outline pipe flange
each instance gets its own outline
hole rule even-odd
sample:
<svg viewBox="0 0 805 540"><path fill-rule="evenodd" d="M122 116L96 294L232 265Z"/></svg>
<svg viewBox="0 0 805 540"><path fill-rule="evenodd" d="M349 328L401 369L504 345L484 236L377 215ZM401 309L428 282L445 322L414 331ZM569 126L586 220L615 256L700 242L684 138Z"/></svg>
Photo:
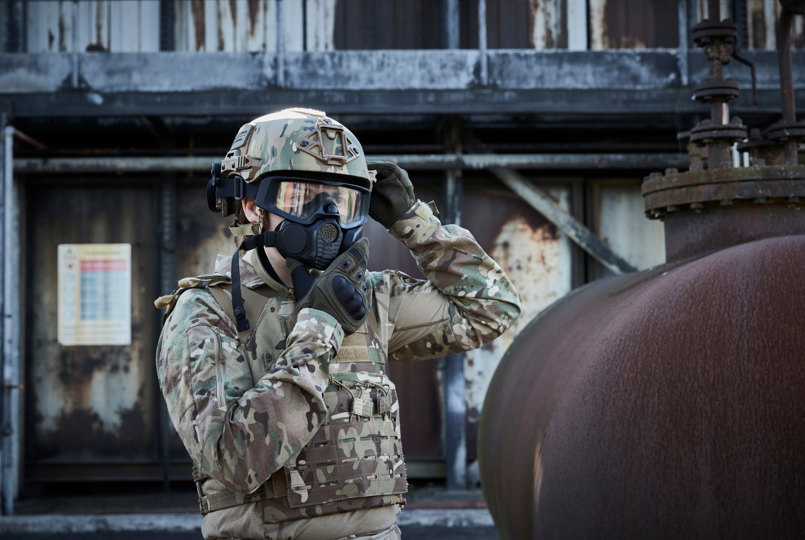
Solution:
<svg viewBox="0 0 805 540"><path fill-rule="evenodd" d="M740 201L755 204L798 204L805 199L805 166L795 165L775 165L680 172L670 168L665 174L653 173L645 179L641 187L646 215L651 219L661 218L671 212L690 211L700 212L708 207L725 205Z"/></svg>
<svg viewBox="0 0 805 540"><path fill-rule="evenodd" d="M715 78L711 78L704 81L696 86L694 90L694 98L698 101L706 103L715 102L727 102L737 98L739 95L739 85L734 79L730 78L725 79Z"/></svg>
<svg viewBox="0 0 805 540"><path fill-rule="evenodd" d="M690 132L690 141L697 144L706 144L715 141L735 142L747 138L747 127L741 123L740 118L735 117L730 124L720 124L708 119L704 120L695 126Z"/></svg>
<svg viewBox="0 0 805 540"><path fill-rule="evenodd" d="M791 140L800 141L805 140L805 122L801 121L793 124L776 124L769 127L766 134L768 138L773 141L779 141L783 142Z"/></svg>
<svg viewBox="0 0 805 540"><path fill-rule="evenodd" d="M695 25L692 30L691 36L695 43L700 47L704 46L713 39L730 40L734 41L737 37L737 25L730 19L725 19L721 21L710 19L706 19Z"/></svg>

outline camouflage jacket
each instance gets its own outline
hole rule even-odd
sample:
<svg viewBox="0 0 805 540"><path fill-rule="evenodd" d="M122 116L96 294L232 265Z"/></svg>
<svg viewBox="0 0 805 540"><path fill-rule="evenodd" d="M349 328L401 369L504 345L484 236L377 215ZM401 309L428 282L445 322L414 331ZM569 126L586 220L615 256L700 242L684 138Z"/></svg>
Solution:
<svg viewBox="0 0 805 540"><path fill-rule="evenodd" d="M231 319L205 287L180 288L172 297L173 308L165 322L157 352L157 375L172 421L192 460L211 480L204 486L238 493L238 501L245 504L252 500L249 495L264 491L275 471L291 466L309 442L314 443L321 426L334 413L334 404L325 398L325 390L332 384L331 362L336 359L345 336L332 315L313 309L302 309L294 321L292 293L245 260L240 261L243 285L252 289L269 286L273 291L258 322L262 354L252 338L242 343ZM368 360L380 366L391 360L435 358L479 347L499 335L520 315L519 301L512 285L501 268L481 248L466 230L439 222L428 206L418 202L389 232L409 248L427 280L417 280L398 271L368 272L372 308L365 328ZM278 499L255 508L267 521L298 519L306 515L282 507L288 503ZM226 272L227 259L220 258L216 271ZM381 499L380 504L392 504L396 498Z"/></svg>

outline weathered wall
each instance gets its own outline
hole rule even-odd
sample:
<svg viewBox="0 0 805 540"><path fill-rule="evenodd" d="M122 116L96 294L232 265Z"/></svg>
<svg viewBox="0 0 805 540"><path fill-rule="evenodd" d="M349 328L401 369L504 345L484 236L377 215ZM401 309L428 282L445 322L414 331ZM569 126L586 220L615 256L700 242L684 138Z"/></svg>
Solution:
<svg viewBox="0 0 805 540"><path fill-rule="evenodd" d="M278 9L278 0L176 0L172 6L172 21L161 21L160 0L119 1L107 0L45 0L24 3L25 33L25 52L67 52L74 51L144 52L160 50L161 25L172 24L173 48L180 51L231 52L276 51L279 43L284 51L318 51L360 49L445 49L441 3L428 0L385 0L381 2L366 2L362 0L284 0ZM561 49L580 50L671 48L678 47L678 2L626 0L486 0L486 46L491 49L521 48L543 50ZM745 13L733 14L733 1L722 0L720 6L721 18L746 16L747 48L773 50L775 46L775 22L780 3L770 0L746 0ZM460 1L458 11L459 43L462 48L477 48L479 44L478 1ZM698 19L707 16L707 0L696 0L691 3L691 15ZM795 29L801 45L803 28L800 20ZM7 9L0 19L9 16Z"/></svg>

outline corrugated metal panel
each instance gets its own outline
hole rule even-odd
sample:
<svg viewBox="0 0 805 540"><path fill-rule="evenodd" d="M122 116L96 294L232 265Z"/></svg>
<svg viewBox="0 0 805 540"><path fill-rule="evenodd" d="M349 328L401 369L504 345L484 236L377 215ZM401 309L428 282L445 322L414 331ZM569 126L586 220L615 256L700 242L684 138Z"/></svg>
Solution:
<svg viewBox="0 0 805 540"><path fill-rule="evenodd" d="M388 0L381 2L366 2L362 0L340 0L336 3L335 24L335 48L344 50L353 49L359 50L376 49L436 49L444 47L441 41L441 3L428 0Z"/></svg>
<svg viewBox="0 0 805 540"><path fill-rule="evenodd" d="M293 1L281 2L282 27L278 28L277 0L253 0L233 2L228 0L178 0L175 4L175 50L200 51L253 52L277 50L278 32L282 32L283 50L290 51L304 50L304 30L305 13L315 12L314 20L328 20L327 13L329 3L318 1L313 2ZM321 45L322 39L318 37L313 42Z"/></svg>
<svg viewBox="0 0 805 540"><path fill-rule="evenodd" d="M101 0L82 0L78 2L67 0L50 0L26 3L26 52L69 52L73 51L150 52L159 51L159 0L123 1Z"/></svg>
<svg viewBox="0 0 805 540"><path fill-rule="evenodd" d="M747 29L748 37L747 41L750 48L771 50L775 50L776 46L776 26L774 22L779 13L779 4L777 1L761 0L747 0Z"/></svg>
<svg viewBox="0 0 805 540"><path fill-rule="evenodd" d="M282 27L277 26L277 0L175 0L175 49L185 51L257 52L277 50L278 32L282 33L283 51L350 49L436 49L443 47L441 3L424 0L391 0L367 3L361 0L287 0L281 3ZM487 45L489 49L511 48L584 50L588 44L593 50L624 48L675 48L678 41L678 16L676 2L622 0L488 0L487 5ZM26 52L64 52L77 51L151 52L160 50L160 0L46 0L25 3L26 35ZM748 48L771 50L775 49L775 21L780 9L779 3L772 0L746 0ZM477 2L460 2L459 21L462 48L478 47ZM801 49L805 41L802 17L796 17L794 46ZM692 13L699 20L708 16L708 0L697 0ZM731 0L719 0L721 18L733 17Z"/></svg>
<svg viewBox="0 0 805 540"><path fill-rule="evenodd" d="M488 49L534 49L541 50L564 49L586 49L587 41L586 31L587 27L586 10L584 2L577 0L501 0L487 2L486 14ZM475 24L474 30L477 34L477 18L473 17ZM477 45L477 38L471 41Z"/></svg>
<svg viewBox="0 0 805 540"><path fill-rule="evenodd" d="M747 49L776 50L776 23L781 11L781 3L777 0L744 0L746 12L746 45ZM805 45L804 22L803 17L799 16L794 18L793 38L792 43L794 49L802 49ZM739 33L741 30L740 22L733 9L735 4L730 0L719 0L719 13L720 19L732 18L739 22ZM696 20L691 22L692 24L710 17L708 0L696 0L695 13Z"/></svg>
<svg viewBox="0 0 805 540"><path fill-rule="evenodd" d="M567 23L568 45L568 50L585 50L589 47L588 40L588 32L589 24L587 12L587 4L586 0L567 0Z"/></svg>
<svg viewBox="0 0 805 540"><path fill-rule="evenodd" d="M109 51L114 52L154 52L159 50L160 14L159 0L146 0L137 2L127 1L118 2L114 1L109 3Z"/></svg>
<svg viewBox="0 0 805 540"><path fill-rule="evenodd" d="M72 4L54 1L46 2L30 2L26 7L26 44L25 48L27 52L66 52L72 50L72 27L73 13Z"/></svg>
<svg viewBox="0 0 805 540"><path fill-rule="evenodd" d="M487 1L486 10L487 45L489 49L503 48L530 48L531 42L534 30L530 2L526 0L501 0L492 2Z"/></svg>
<svg viewBox="0 0 805 540"><path fill-rule="evenodd" d="M676 2L663 2L659 1L647 2L640 0L589 0L590 48L594 50L619 49L674 48L678 46L678 8Z"/></svg>
<svg viewBox="0 0 805 540"><path fill-rule="evenodd" d="M334 49L334 36L336 9L336 0L305 0L305 50L310 51L329 51Z"/></svg>

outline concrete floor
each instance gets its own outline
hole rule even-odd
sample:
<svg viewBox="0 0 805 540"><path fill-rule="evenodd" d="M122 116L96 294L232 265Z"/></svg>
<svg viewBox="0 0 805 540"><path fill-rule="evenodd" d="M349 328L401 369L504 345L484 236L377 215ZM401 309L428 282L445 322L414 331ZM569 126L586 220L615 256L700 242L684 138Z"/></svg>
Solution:
<svg viewBox="0 0 805 540"><path fill-rule="evenodd" d="M15 506L15 515L0 517L0 537L6 540L88 539L103 540L127 540L140 539L146 536L153 539L186 540L201 538L199 531L201 518L198 512L196 491L190 484L172 488L166 493L153 491L107 492L61 493L23 497ZM500 539L480 491L447 492L440 484L413 485L406 496L407 504L397 520L405 538L421 539L457 540L467 538Z"/></svg>

